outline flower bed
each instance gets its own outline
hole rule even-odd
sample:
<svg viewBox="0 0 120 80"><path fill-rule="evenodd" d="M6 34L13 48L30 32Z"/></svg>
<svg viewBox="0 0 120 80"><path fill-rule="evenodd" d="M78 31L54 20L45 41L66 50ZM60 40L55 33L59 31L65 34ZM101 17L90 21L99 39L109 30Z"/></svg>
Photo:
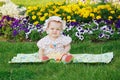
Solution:
<svg viewBox="0 0 120 80"><path fill-rule="evenodd" d="M85 40L89 40L96 41L100 40L104 41L109 40L115 40L120 38L120 9L115 6L109 3L104 3L92 4L88 4L90 5L80 2L74 4L58 3L49 3L45 6L29 6L27 9L26 13L28 16L29 17L19 18L15 18L8 16L3 16L1 20L0 21L0 35L1 35L8 39L19 40L23 41L24 40L28 39L34 41L35 41L41 38L47 34L43 31L42 27L44 23L44 22L48 17L53 16L53 15L62 17L67 23L67 27L66 30L64 30L63 34L66 35L71 36L74 42L78 41L77 42Z"/></svg>

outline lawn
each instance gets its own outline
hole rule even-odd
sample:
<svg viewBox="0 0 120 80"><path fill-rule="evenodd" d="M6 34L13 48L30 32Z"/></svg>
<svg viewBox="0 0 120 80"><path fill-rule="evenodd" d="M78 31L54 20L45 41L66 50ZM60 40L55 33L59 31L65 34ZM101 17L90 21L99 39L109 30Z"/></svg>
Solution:
<svg viewBox="0 0 120 80"><path fill-rule="evenodd" d="M94 54L109 52L113 51L114 53L114 57L111 63L107 64L101 63L88 64L88 63L71 64L53 63L41 63L17 64L9 64L8 61L14 56L18 53L32 53L38 51L38 49L36 45L36 42L20 42L14 43L0 41L0 80L48 80L46 79L51 80L119 80L120 72L120 53L119 55L120 49L120 42L119 40L117 41L112 41L96 43L92 43L89 41L77 43L72 43L72 47L70 52L73 54L78 53L96 53Z"/></svg>
<svg viewBox="0 0 120 80"><path fill-rule="evenodd" d="M18 5L22 5L27 7L28 6L43 5L44 5L49 2L60 2L65 0L34 0L36 1L30 0L10 0L13 2Z"/></svg>
<svg viewBox="0 0 120 80"><path fill-rule="evenodd" d="M112 52L114 53L114 57L110 64L101 63L96 63L92 64L88 63L81 63L75 64L69 63L71 64L53 63L39 63L13 64L9 64L8 61L10 61L13 57L17 55L17 53L24 53L28 54L29 53L33 53L38 51L38 49L36 45L36 42L9 42L2 40L4 41L0 41L0 80L119 80L120 78L120 40L117 40L104 42L92 43L94 42L87 41L76 43L72 43L71 46L72 47L70 51L73 54L78 53L82 54L83 53L91 53L98 54L108 52ZM27 6L25 7L32 5L45 4L49 1L53 2L54 0L16 0L12 0L15 4L22 5ZM60 0L55 0L55 1L59 1Z"/></svg>

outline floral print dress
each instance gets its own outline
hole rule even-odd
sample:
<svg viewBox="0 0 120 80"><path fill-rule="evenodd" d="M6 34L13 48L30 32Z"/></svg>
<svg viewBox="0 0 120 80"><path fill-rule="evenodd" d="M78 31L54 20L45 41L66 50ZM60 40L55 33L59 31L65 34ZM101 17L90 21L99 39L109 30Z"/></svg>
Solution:
<svg viewBox="0 0 120 80"><path fill-rule="evenodd" d="M72 40L69 36L66 36L62 35L60 36L55 40L54 41L49 38L51 37L47 36L46 36L37 42L37 45L39 49L44 49L44 54L47 55L51 53L63 53L65 51L64 46L70 44Z"/></svg>

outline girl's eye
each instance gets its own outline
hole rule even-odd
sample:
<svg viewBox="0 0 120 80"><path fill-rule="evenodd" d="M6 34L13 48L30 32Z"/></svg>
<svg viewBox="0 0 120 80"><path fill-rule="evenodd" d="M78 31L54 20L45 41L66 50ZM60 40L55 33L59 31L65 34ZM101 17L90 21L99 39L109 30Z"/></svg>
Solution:
<svg viewBox="0 0 120 80"><path fill-rule="evenodd" d="M57 29L55 30L59 30L61 29Z"/></svg>
<svg viewBox="0 0 120 80"><path fill-rule="evenodd" d="M51 30L54 30L54 28L51 28Z"/></svg>

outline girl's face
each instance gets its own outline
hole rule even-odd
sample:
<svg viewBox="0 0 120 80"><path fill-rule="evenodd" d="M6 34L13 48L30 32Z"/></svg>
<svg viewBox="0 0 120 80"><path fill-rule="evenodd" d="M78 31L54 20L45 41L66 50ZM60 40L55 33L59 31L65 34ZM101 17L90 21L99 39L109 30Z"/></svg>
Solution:
<svg viewBox="0 0 120 80"><path fill-rule="evenodd" d="M48 26L46 30L47 31L49 36L53 38L56 38L60 36L61 34L62 28L62 24L60 22L52 21L51 21Z"/></svg>

